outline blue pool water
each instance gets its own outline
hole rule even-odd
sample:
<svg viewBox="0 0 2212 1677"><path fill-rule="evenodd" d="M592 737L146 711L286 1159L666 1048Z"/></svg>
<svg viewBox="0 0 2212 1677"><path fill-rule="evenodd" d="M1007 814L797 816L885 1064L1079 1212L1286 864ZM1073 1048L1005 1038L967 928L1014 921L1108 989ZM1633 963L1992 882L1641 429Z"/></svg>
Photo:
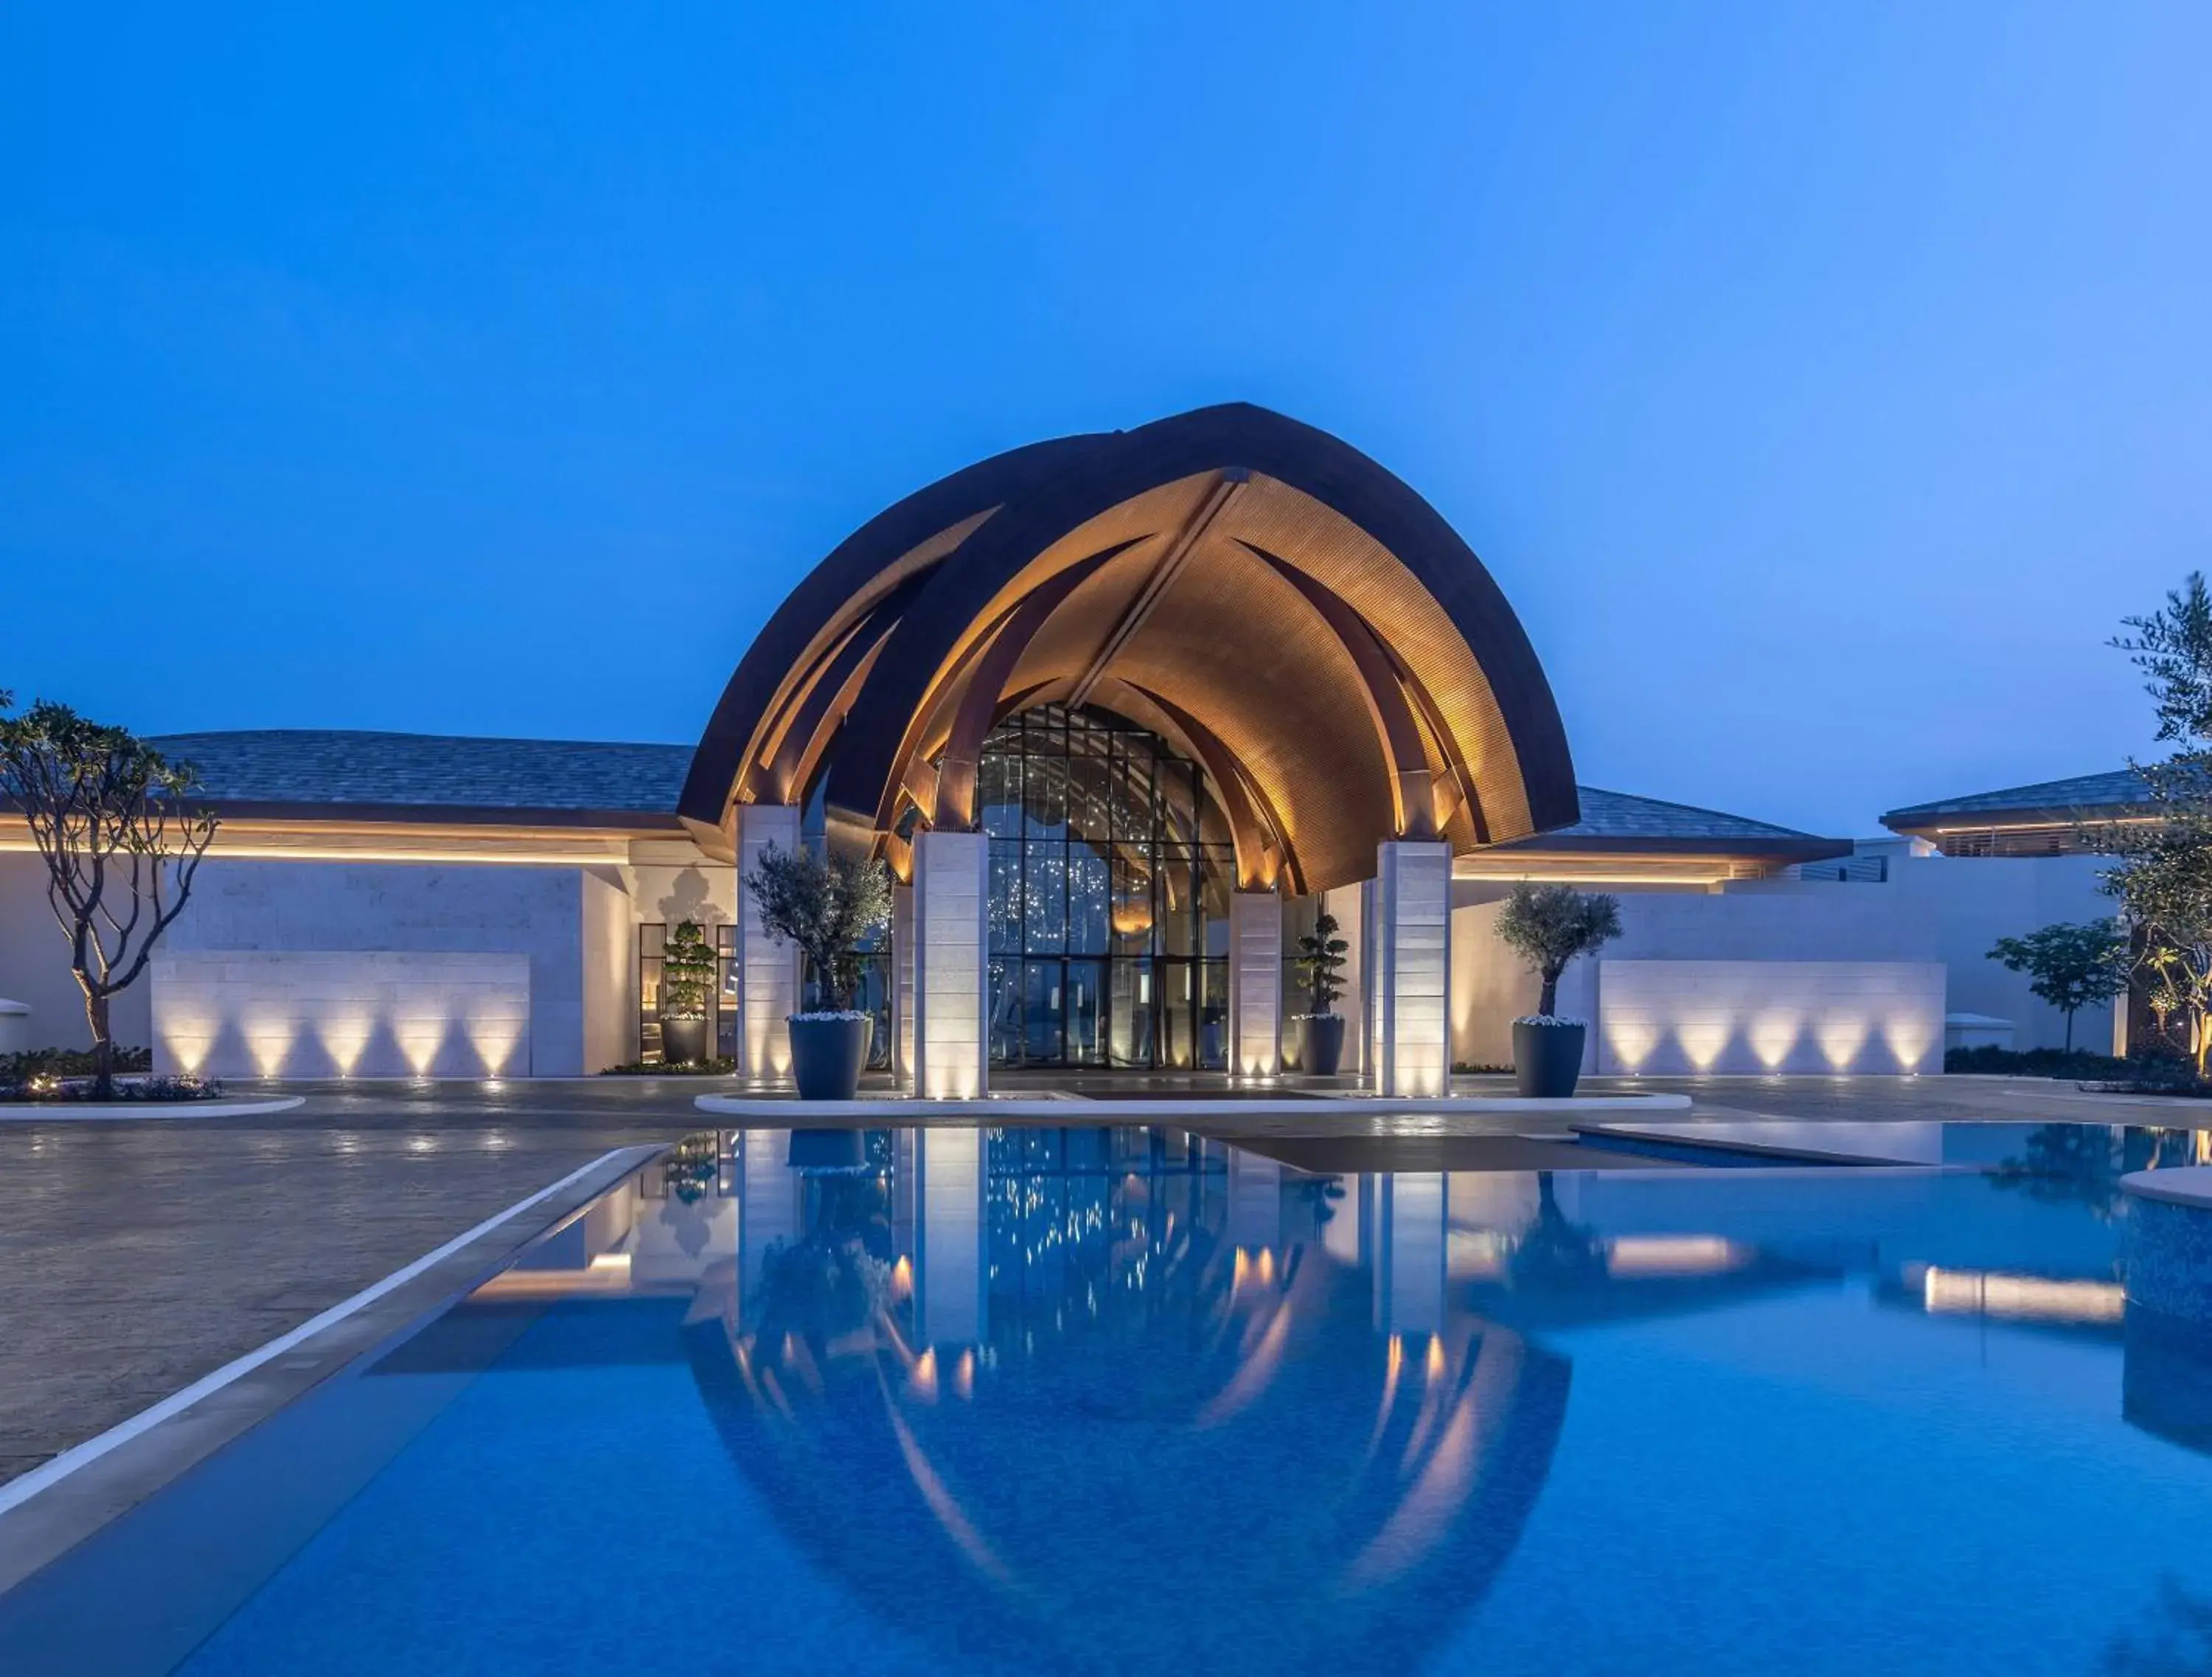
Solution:
<svg viewBox="0 0 2212 1677"><path fill-rule="evenodd" d="M2212 1348L2124 1306L2123 1169L2195 1157L2187 1133L1977 1126L1923 1167L1311 1176L1169 1130L884 1131L854 1139L761 1130L701 1139L622 1187L457 1307L283 1413L0 1602L0 1671L270 1677L276 1674L593 1672L650 1663L690 1674L804 1672L1996 1673L2204 1671L2212 1647Z"/></svg>

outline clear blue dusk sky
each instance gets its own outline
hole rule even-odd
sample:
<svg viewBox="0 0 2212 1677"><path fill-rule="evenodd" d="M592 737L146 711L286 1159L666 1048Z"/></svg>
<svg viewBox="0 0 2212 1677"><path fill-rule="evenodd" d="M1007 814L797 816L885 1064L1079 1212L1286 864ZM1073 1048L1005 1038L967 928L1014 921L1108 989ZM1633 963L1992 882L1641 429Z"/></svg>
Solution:
<svg viewBox="0 0 2212 1677"><path fill-rule="evenodd" d="M2108 634L2212 553L2212 5L10 5L0 18L0 682L149 730L307 725L685 742L782 592L853 525L934 476L1018 442L1246 398L1340 433L1407 479L1458 526L1506 588L1550 671L1584 781L1850 834L1897 803L2107 767L2147 744L2143 703Z"/></svg>

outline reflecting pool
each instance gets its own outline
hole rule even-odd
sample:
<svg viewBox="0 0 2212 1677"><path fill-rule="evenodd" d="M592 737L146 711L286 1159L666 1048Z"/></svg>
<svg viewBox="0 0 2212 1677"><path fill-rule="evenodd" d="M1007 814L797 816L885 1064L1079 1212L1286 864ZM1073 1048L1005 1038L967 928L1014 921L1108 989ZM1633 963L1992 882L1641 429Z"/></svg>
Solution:
<svg viewBox="0 0 2212 1677"><path fill-rule="evenodd" d="M2123 1170L2195 1160L2189 1132L1984 1126L1930 1137L1922 1166L1314 1176L1221 1143L1164 1128L723 1133L695 1138L577 1216L453 1308L321 1388L0 1602L0 1670L269 1674L581 1671L660 1662L687 1674L810 1672L2069 1673L2205 1670L2212 1639L2212 1350L2125 1306Z"/></svg>

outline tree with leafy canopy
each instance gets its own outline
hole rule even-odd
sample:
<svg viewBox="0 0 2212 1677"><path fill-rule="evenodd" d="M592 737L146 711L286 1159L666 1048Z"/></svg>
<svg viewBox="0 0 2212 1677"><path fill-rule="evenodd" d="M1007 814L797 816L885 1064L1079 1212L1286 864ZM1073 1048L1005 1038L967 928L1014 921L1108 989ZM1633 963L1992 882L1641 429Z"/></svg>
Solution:
<svg viewBox="0 0 2212 1677"><path fill-rule="evenodd" d="M2110 829L2100 846L2121 859L2105 876L2105 888L2120 901L2122 914L2140 951L2136 963L2158 1016L2178 1020L2197 1078L2204 1078L2208 1054L2212 1053L2212 806L2192 798L2163 803L2158 821Z"/></svg>
<svg viewBox="0 0 2212 1677"><path fill-rule="evenodd" d="M1546 1018L1555 1015L1558 981L1573 959L1596 951L1621 933L1618 899L1609 894L1585 893L1566 885L1537 885L1523 883L1515 886L1497 918L1496 934L1537 971L1542 984L1538 1014Z"/></svg>
<svg viewBox="0 0 2212 1677"><path fill-rule="evenodd" d="M2203 1079L2212 1048L2212 596L2201 573L2192 573L2155 613L2123 620L2128 633L2113 640L2143 674L2158 722L2157 738L2177 748L2164 763L2129 764L2145 786L2148 819L2084 824L2085 842L2118 860L2102 877L2102 887L2115 898L2155 1012L2161 1019L2179 1017L2197 1078Z"/></svg>
<svg viewBox="0 0 2212 1677"><path fill-rule="evenodd" d="M744 879L745 890L754 896L763 927L777 940L796 945L810 960L826 1012L849 1012L866 965L865 941L889 922L892 881L881 860L842 855L824 859L804 848L785 849L770 843Z"/></svg>
<svg viewBox="0 0 2212 1677"><path fill-rule="evenodd" d="M1349 943L1338 934L1340 923L1325 909L1318 914L1313 931L1298 938L1293 963L1309 993L1313 1017L1329 1015L1346 988L1342 971L1347 963Z"/></svg>
<svg viewBox="0 0 2212 1677"><path fill-rule="evenodd" d="M187 805L198 780L191 764L173 763L125 729L93 723L66 706L42 700L14 714L14 695L0 691L0 795L21 815L46 869L48 902L70 945L72 971L82 993L94 1045L95 1097L108 1098L114 1091L115 1050L110 1023L112 1000L143 975L155 945L183 909L218 823L210 814Z"/></svg>
<svg viewBox="0 0 2212 1677"><path fill-rule="evenodd" d="M2169 591L2165 606L2149 615L2123 619L2123 628L2130 632L2113 638L2111 646L2130 654L2131 660L2145 677L2145 691L2153 698L2159 725L2155 738L2174 744L2181 752L2202 752L2212 741L2212 595L2201 572L2191 572L2179 589Z"/></svg>
<svg viewBox="0 0 2212 1677"><path fill-rule="evenodd" d="M696 921L685 920L670 931L663 952L661 1017L671 1019L699 1020L707 1018L708 1000L713 988L716 958Z"/></svg>
<svg viewBox="0 0 2212 1677"><path fill-rule="evenodd" d="M2001 937L1985 957L2000 962L2007 969L2029 975L2031 993L2063 1012L2065 1020L2065 1049L2071 1053L2075 1013L2083 1006L2110 999L2125 989L2128 982L2128 939L2112 921L2080 924L2052 924L2021 937Z"/></svg>

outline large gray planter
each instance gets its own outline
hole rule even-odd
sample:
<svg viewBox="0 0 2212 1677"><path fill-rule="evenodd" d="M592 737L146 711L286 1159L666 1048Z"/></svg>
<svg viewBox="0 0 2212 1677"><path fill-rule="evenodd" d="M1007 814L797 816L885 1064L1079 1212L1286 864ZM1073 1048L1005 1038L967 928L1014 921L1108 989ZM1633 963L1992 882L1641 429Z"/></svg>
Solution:
<svg viewBox="0 0 2212 1677"><path fill-rule="evenodd" d="M1517 1091L1523 1097L1563 1099L1573 1096L1577 1084L1583 1053L1586 1027L1581 1023L1539 1024L1516 1019L1512 1025Z"/></svg>
<svg viewBox="0 0 2212 1677"><path fill-rule="evenodd" d="M1300 1072L1310 1075L1334 1075L1340 1067L1346 1024L1342 1015L1329 1014L1300 1016L1294 1021L1296 1053Z"/></svg>
<svg viewBox="0 0 2212 1677"><path fill-rule="evenodd" d="M856 1018L791 1018L787 1019L797 1092L802 1100L850 1100L857 1097L860 1074L866 1065L873 1019L865 1016Z"/></svg>
<svg viewBox="0 0 2212 1677"><path fill-rule="evenodd" d="M672 1065L701 1063L706 1057L708 1022L703 1017L696 1018L663 1018L661 1025L664 1063Z"/></svg>

